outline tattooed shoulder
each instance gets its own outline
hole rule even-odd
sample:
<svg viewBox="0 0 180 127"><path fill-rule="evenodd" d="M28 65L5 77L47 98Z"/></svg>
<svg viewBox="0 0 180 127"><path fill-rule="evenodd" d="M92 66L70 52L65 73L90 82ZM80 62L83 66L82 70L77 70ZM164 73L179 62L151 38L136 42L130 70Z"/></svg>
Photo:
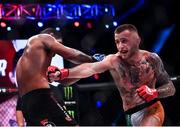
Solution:
<svg viewBox="0 0 180 127"><path fill-rule="evenodd" d="M156 73L157 80L159 83L160 84L168 83L170 80L170 78L168 74L164 68L164 67L163 63L161 59L156 53L152 53L151 55L154 60L155 71Z"/></svg>

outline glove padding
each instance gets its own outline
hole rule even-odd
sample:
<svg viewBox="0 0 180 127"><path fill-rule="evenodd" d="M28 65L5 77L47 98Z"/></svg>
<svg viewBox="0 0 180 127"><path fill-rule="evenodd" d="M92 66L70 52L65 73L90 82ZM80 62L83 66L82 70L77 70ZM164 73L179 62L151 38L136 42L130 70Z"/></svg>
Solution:
<svg viewBox="0 0 180 127"><path fill-rule="evenodd" d="M144 85L142 86L136 90L138 92L139 96L146 100L148 102L152 101L153 100L158 97L158 91L157 90L153 88L150 88L146 85Z"/></svg>
<svg viewBox="0 0 180 127"><path fill-rule="evenodd" d="M95 62L101 61L105 58L105 54L101 54L97 53L98 54L94 54L92 57L94 63Z"/></svg>
<svg viewBox="0 0 180 127"><path fill-rule="evenodd" d="M59 69L58 67L54 66L49 66L47 70L47 74L46 72L49 83L50 82L62 80L65 78L67 78L69 74L69 70L67 69Z"/></svg>
<svg viewBox="0 0 180 127"><path fill-rule="evenodd" d="M47 72L49 74L57 72L55 71L60 71L60 69L58 67L54 66L50 65L52 66L49 66Z"/></svg>
<svg viewBox="0 0 180 127"><path fill-rule="evenodd" d="M46 73L49 83L50 82L56 81L60 79L60 69L58 67L54 66L49 66ZM58 75L58 73L59 73L59 74Z"/></svg>

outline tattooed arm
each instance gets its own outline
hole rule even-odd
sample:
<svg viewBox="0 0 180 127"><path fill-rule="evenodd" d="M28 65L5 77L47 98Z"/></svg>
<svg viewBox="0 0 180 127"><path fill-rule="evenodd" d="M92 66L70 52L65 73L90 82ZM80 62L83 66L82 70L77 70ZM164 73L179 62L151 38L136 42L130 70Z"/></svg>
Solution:
<svg viewBox="0 0 180 127"><path fill-rule="evenodd" d="M173 96L175 93L175 88L172 81L171 81L169 76L165 69L164 70L164 66L161 59L160 58L157 54L153 53L152 55L155 61L155 68L157 81L160 86L157 88L156 88L158 92L158 98L162 98L170 96Z"/></svg>

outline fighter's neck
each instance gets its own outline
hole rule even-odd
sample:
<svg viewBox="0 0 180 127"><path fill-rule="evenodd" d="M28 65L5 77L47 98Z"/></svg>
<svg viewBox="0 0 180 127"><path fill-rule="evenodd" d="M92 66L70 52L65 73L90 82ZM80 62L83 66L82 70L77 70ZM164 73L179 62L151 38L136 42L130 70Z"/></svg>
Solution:
<svg viewBox="0 0 180 127"><path fill-rule="evenodd" d="M131 65L133 65L137 63L139 60L140 62L141 56L140 58L141 54L141 51L139 50L137 50L130 58L126 60L127 63Z"/></svg>

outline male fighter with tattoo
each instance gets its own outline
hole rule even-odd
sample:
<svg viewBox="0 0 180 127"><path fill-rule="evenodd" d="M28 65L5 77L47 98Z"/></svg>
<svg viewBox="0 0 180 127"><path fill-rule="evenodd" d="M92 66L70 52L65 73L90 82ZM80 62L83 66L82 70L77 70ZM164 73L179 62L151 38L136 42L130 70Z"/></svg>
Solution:
<svg viewBox="0 0 180 127"><path fill-rule="evenodd" d="M62 38L59 32L51 28L47 28L41 32L42 33L37 35L30 37L22 55L17 64L16 70L16 74L19 92L21 99L22 111L28 126L32 126L55 125L59 126L62 125L74 125L78 124L69 116L64 106L57 101L52 92L50 88L48 80L46 74L47 69L51 62L51 60L55 53L60 55L64 58L74 63L93 62L92 57L87 55L82 52L72 48L67 47L62 44ZM66 82L72 83L79 79L68 79Z"/></svg>
<svg viewBox="0 0 180 127"><path fill-rule="evenodd" d="M50 73L48 76L52 82L54 80L56 81L61 80L67 77L70 78L83 78L88 77L96 73L101 73L107 70L110 70L116 85L120 93L123 103L123 107L127 117L127 125L140 126L162 126L164 119L164 111L163 107L158 99L174 95L175 93L175 88L173 84L163 66L163 64L160 58L156 53L152 53L144 50L139 50L139 45L141 40L136 27L131 24L124 24L118 27L117 27L114 33L115 43L118 50L117 54L111 54L105 57L102 61L93 63L88 63L82 64L74 68L70 69L62 69L55 73ZM55 72L53 68L49 66L48 71L51 72ZM57 75L59 76L57 79Z"/></svg>

